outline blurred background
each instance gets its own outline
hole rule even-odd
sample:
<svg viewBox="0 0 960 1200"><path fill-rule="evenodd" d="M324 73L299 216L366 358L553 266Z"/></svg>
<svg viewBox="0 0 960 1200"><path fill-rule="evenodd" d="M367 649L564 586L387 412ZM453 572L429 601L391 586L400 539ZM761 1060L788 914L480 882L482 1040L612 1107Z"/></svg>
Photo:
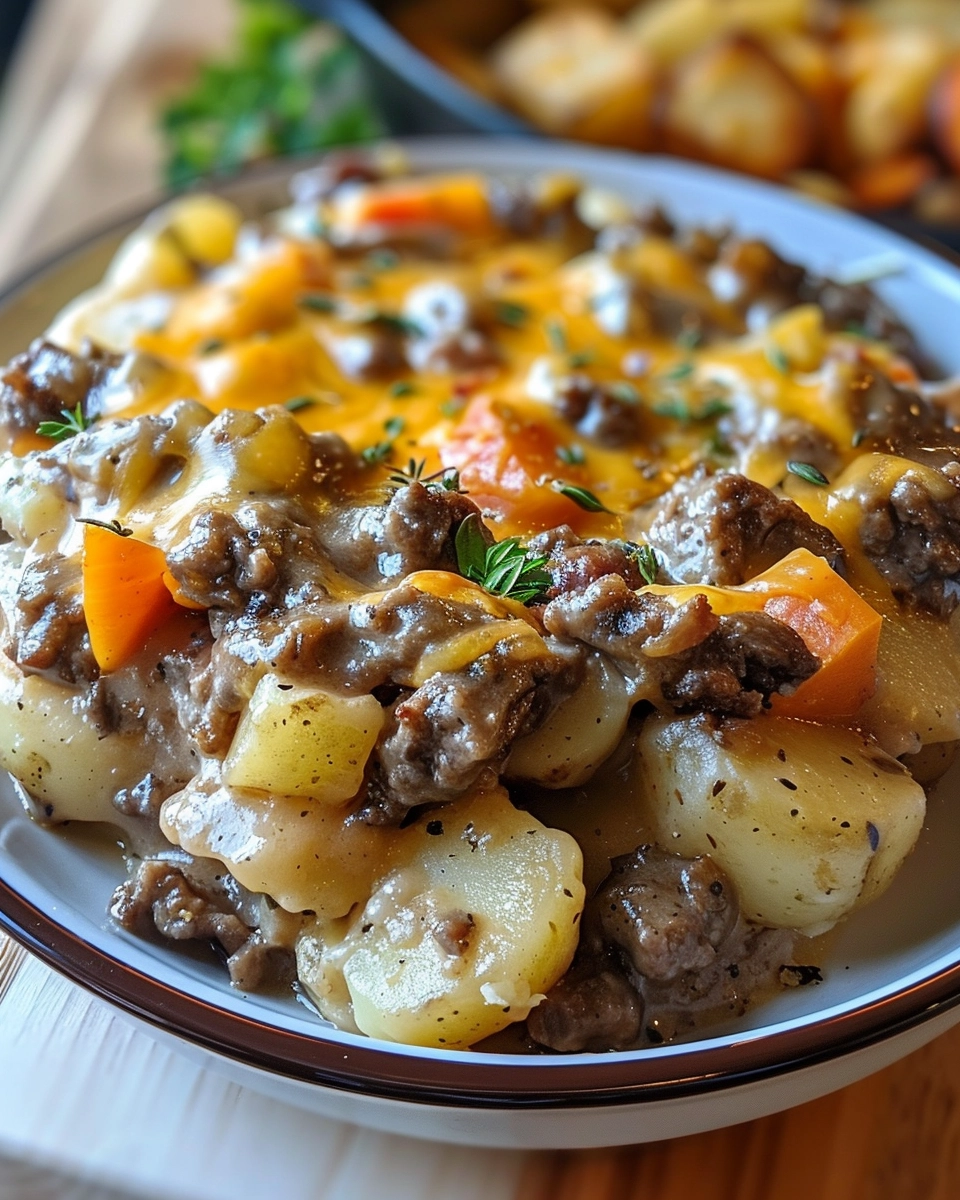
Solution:
<svg viewBox="0 0 960 1200"><path fill-rule="evenodd" d="M456 3L443 0L132 0L3 0L0 11L0 273L8 277L82 232L172 189L277 153L298 153L393 133L476 131L573 138L642 151L678 154L766 178L960 247L960 3L956 0L497 0Z"/></svg>

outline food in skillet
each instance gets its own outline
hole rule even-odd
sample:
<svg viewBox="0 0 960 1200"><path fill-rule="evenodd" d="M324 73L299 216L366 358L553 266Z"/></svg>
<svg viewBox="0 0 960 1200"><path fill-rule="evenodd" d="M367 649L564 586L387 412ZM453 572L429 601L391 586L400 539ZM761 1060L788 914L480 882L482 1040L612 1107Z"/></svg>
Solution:
<svg viewBox="0 0 960 1200"><path fill-rule="evenodd" d="M226 201L194 195L164 207L123 245L102 284L73 303L2 376L0 488L3 636L0 759L40 821L103 821L122 828L130 874L111 904L117 922L142 935L216 943L241 990L292 979L337 1026L405 1043L463 1048L516 1025L530 1048L605 1050L655 1044L818 973L804 936L821 933L888 886L923 824L925 791L960 734L960 660L955 617L960 576L960 441L950 387L921 382L922 359L907 329L868 289L819 279L737 232L674 228L666 216L555 175L515 184L468 174L411 179L385 157L333 160L296 180L293 206L247 226Z"/></svg>

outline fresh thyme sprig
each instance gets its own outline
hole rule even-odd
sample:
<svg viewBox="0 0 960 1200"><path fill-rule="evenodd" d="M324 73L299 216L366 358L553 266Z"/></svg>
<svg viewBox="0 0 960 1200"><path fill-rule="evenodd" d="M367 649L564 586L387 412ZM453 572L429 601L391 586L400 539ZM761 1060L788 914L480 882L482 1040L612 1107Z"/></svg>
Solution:
<svg viewBox="0 0 960 1200"><path fill-rule="evenodd" d="M482 523L476 514L470 514L460 523L455 542L459 570L463 575L494 595L516 600L523 604L530 604L543 599L552 582L551 576L543 569L548 560L547 556L530 557L528 550L516 536L488 546L484 536Z"/></svg>
<svg viewBox="0 0 960 1200"><path fill-rule="evenodd" d="M790 460L787 464L787 470L791 473L811 484L818 486L829 486L829 480L817 467L812 464L800 461Z"/></svg>
<svg viewBox="0 0 960 1200"><path fill-rule="evenodd" d="M659 559L655 550L648 544L640 544L628 542L625 546L629 557L634 561L644 582L649 585L655 582L660 566Z"/></svg>
<svg viewBox="0 0 960 1200"><path fill-rule="evenodd" d="M74 410L62 409L61 414L64 419L62 422L53 420L41 422L37 427L36 432L39 436L45 437L58 442L74 436L88 429L94 418L88 418L84 416L80 402L78 402Z"/></svg>
<svg viewBox="0 0 960 1200"><path fill-rule="evenodd" d="M577 485L569 484L561 480L554 480L551 485L554 490L572 501L586 511L596 513L612 513L592 491Z"/></svg>
<svg viewBox="0 0 960 1200"><path fill-rule="evenodd" d="M426 490L462 493L459 471L454 468L444 468L427 476L423 474L426 464L426 459L417 460L411 457L406 467L395 468L388 479L388 485L395 490L406 487L413 483L422 483Z"/></svg>
<svg viewBox="0 0 960 1200"><path fill-rule="evenodd" d="M78 523L95 526L106 530L124 538L132 536L133 530L122 525L119 520L115 519L109 521L105 521L94 518L85 518L81 517L77 519Z"/></svg>

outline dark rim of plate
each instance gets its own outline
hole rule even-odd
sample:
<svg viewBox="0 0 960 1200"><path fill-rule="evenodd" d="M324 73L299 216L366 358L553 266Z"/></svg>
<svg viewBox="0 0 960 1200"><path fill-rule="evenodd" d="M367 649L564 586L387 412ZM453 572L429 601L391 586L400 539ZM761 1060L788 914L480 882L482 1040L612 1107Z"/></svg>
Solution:
<svg viewBox="0 0 960 1200"><path fill-rule="evenodd" d="M267 1019L229 1011L172 987L90 944L37 907L0 877L0 928L34 955L73 982L159 1030L246 1066L353 1094L431 1105L481 1109L561 1109L651 1103L729 1089L821 1065L881 1044L945 1014L960 1005L960 961L890 994L850 1010L770 1031L748 1031L737 1041L683 1044L598 1056L562 1055L477 1055L469 1061L375 1040L344 1040L321 1023L308 1035L271 1024ZM0 291L0 312L26 290L111 234L124 234L163 201L163 197L124 220L114 220L31 268ZM228 179L212 181L213 187L229 195L235 185L281 183L318 160L316 155L290 161L261 164ZM960 258L931 240L899 234L899 240L913 240L960 268Z"/></svg>

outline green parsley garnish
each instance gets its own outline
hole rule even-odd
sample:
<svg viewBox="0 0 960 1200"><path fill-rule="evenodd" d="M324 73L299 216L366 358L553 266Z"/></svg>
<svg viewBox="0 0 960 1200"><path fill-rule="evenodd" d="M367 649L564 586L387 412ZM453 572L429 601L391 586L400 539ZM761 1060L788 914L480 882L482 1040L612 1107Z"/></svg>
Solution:
<svg viewBox="0 0 960 1200"><path fill-rule="evenodd" d="M284 405L287 411L294 413L305 409L314 406L317 402L314 398L306 395L301 395L287 400Z"/></svg>
<svg viewBox="0 0 960 1200"><path fill-rule="evenodd" d="M322 293L309 293L300 297L297 304L301 307L313 311L326 314L335 313L338 309L338 303L335 297Z"/></svg>
<svg viewBox="0 0 960 1200"><path fill-rule="evenodd" d="M689 378L693 373L695 368L693 362L686 360L676 364L662 374L661 378L666 381L671 382L680 381Z"/></svg>
<svg viewBox="0 0 960 1200"><path fill-rule="evenodd" d="M93 419L84 417L81 404L79 401L72 412L66 409L60 410L64 421L42 421L35 430L38 435L58 442L74 436L88 429Z"/></svg>
<svg viewBox="0 0 960 1200"><path fill-rule="evenodd" d="M494 308L496 319L501 323L514 328L520 328L525 324L531 314L528 307L520 303L504 300L500 300L495 303Z"/></svg>
<svg viewBox="0 0 960 1200"><path fill-rule="evenodd" d="M222 339L216 338L210 338L203 342L198 347L198 353L202 356L213 354L223 349L226 343Z"/></svg>
<svg viewBox="0 0 960 1200"><path fill-rule="evenodd" d="M176 190L210 174L234 171L246 163L283 154L300 154L327 146L368 141L385 132L368 91L359 55L332 26L319 23L284 0L246 0L236 6L238 32L231 54L202 64L189 88L164 108L160 121L165 147L165 183Z"/></svg>
<svg viewBox="0 0 960 1200"><path fill-rule="evenodd" d="M790 368L790 362L785 352L779 346L774 343L769 343L766 348L766 356L768 361L778 373L785 375L789 374Z"/></svg>
<svg viewBox="0 0 960 1200"><path fill-rule="evenodd" d="M121 537L131 537L133 532L131 528L124 527L116 518L108 522L93 518L82 518L77 518L78 523L96 526L113 533Z"/></svg>
<svg viewBox="0 0 960 1200"><path fill-rule="evenodd" d="M589 365L595 361L596 355L594 351L590 350L572 352L568 357L568 362L571 369L578 369Z"/></svg>
<svg viewBox="0 0 960 1200"><path fill-rule="evenodd" d="M384 462L390 457L394 449L393 441L383 441L362 449L359 455L365 463L369 465L375 465Z"/></svg>
<svg viewBox="0 0 960 1200"><path fill-rule="evenodd" d="M548 560L547 556L529 557L529 552L516 536L488 546L481 520L476 514L470 514L461 523L456 534L455 545L459 569L462 574L492 594L529 604L545 598L545 593L552 583L551 575L543 569Z"/></svg>
<svg viewBox="0 0 960 1200"><path fill-rule="evenodd" d="M628 555L635 563L642 578L646 584L650 585L655 582L659 569L660 563L655 550L647 544L626 543Z"/></svg>
<svg viewBox="0 0 960 1200"><path fill-rule="evenodd" d="M397 398L404 398L412 395L416 393L417 389L415 384L409 381L399 380L390 385L389 392L392 397Z"/></svg>
<svg viewBox="0 0 960 1200"><path fill-rule="evenodd" d="M404 418L400 416L393 416L384 422L384 430L392 440L400 436L403 432L407 423Z"/></svg>
<svg viewBox="0 0 960 1200"><path fill-rule="evenodd" d="M659 402L653 406L653 411L658 415L674 419L684 423L702 422L714 419L730 412L732 407L723 399L717 397L709 398L700 408L695 408L685 399L677 397Z"/></svg>
<svg viewBox="0 0 960 1200"><path fill-rule="evenodd" d="M551 485L555 491L571 500L581 508L587 511L596 513L601 512L613 514L594 493L585 488L556 480Z"/></svg>
<svg viewBox="0 0 960 1200"><path fill-rule="evenodd" d="M627 381L615 381L607 385L607 391L612 397L622 403L633 405L638 404L640 397L637 388L632 384Z"/></svg>
<svg viewBox="0 0 960 1200"><path fill-rule="evenodd" d="M382 247L371 250L366 256L366 262L373 270L383 271L395 268L400 262L400 257L397 252L387 247Z"/></svg>
<svg viewBox="0 0 960 1200"><path fill-rule="evenodd" d="M462 398L458 397L453 397L441 403L440 408L441 415L451 420L461 414L466 405L466 401Z"/></svg>
<svg viewBox="0 0 960 1200"><path fill-rule="evenodd" d="M829 480L817 467L809 463L792 460L787 462L787 470L807 482L817 486L829 486Z"/></svg>
<svg viewBox="0 0 960 1200"><path fill-rule="evenodd" d="M561 446L557 448L556 454L558 459L562 462L568 465L583 465L586 461L585 453L582 447L576 444L568 446Z"/></svg>
<svg viewBox="0 0 960 1200"><path fill-rule="evenodd" d="M868 431L863 428L859 428L853 434L851 443L853 448L857 448L860 447L868 436Z"/></svg>
<svg viewBox="0 0 960 1200"><path fill-rule="evenodd" d="M424 330L415 322L399 314L376 308L372 308L359 316L358 323L363 324L378 325L408 338L420 338L425 336Z"/></svg>
<svg viewBox="0 0 960 1200"><path fill-rule="evenodd" d="M677 345L688 350L692 350L696 348L702 340L703 335L700 329L693 327L682 330L676 338Z"/></svg>
<svg viewBox="0 0 960 1200"><path fill-rule="evenodd" d="M544 322L544 330L551 347L554 352L558 354L566 354L568 349L567 337L564 329L560 322L553 319L549 319Z"/></svg>

